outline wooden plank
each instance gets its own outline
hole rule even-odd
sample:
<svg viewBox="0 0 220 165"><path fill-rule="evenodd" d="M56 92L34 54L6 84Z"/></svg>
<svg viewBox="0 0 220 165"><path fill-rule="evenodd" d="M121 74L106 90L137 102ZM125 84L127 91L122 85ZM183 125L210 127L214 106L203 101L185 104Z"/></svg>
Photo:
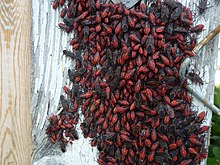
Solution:
<svg viewBox="0 0 220 165"><path fill-rule="evenodd" d="M6 165L10 164L17 165L31 165L31 130L30 99L30 0L1 0L0 3L0 130L0 165Z"/></svg>
<svg viewBox="0 0 220 165"><path fill-rule="evenodd" d="M32 100L33 124L33 139L36 146L33 158L34 165L54 164L77 165L94 165L98 163L96 162L97 156L97 152L96 148L92 148L89 143L89 139L84 139L81 134L81 131L78 124L77 130L80 135L80 140L74 141L73 145L68 145L65 154L60 151L59 145L52 145L48 142L44 133L48 123L47 118L53 113L57 113L57 110L60 94L63 94L62 87L66 85L67 71L71 64L62 54L62 50L70 48L67 42L71 36L68 36L60 31L56 26L61 20L57 11L52 10L51 3L43 0L39 0L38 2L32 0L32 12L33 14L32 19L33 25L32 23L33 62L34 60L33 66L34 70L33 74L35 78L32 82L33 93L32 94ZM201 76L205 70L204 82L213 82L215 74L217 53L218 38L216 38L201 51L202 57L197 58L197 65L201 71ZM205 29L199 37L201 39L217 26L220 22L218 18L218 13L220 13L220 6L216 6L213 0L210 6L214 6L208 9L203 15L197 17L196 24L203 23L205 24ZM202 94L213 101L213 83L209 83L201 87L194 86L198 91L202 91ZM195 3L199 2L196 0L182 0L183 3L197 10ZM200 103L196 103L194 98L194 102L198 106L200 110L208 110ZM209 111L206 124L210 125L211 117L211 112Z"/></svg>

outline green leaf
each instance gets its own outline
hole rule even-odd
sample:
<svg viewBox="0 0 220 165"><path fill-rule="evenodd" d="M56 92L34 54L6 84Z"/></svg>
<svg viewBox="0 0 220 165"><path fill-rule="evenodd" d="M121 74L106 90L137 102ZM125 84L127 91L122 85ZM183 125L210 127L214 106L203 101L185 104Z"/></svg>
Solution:
<svg viewBox="0 0 220 165"><path fill-rule="evenodd" d="M207 165L215 165L216 163L216 159L214 158L208 158L207 161Z"/></svg>
<svg viewBox="0 0 220 165"><path fill-rule="evenodd" d="M215 136L211 136L211 140L212 144L219 146L220 146L220 136L219 136L213 135Z"/></svg>
<svg viewBox="0 0 220 165"><path fill-rule="evenodd" d="M219 127L220 129L220 124L219 123L217 124L213 124L212 127L212 135L220 135L220 131Z"/></svg>
<svg viewBox="0 0 220 165"><path fill-rule="evenodd" d="M220 136L215 135L210 137L212 138L210 139L219 140L220 138Z"/></svg>
<svg viewBox="0 0 220 165"><path fill-rule="evenodd" d="M214 92L214 103L219 109L220 107L220 86L216 86Z"/></svg>
<svg viewBox="0 0 220 165"><path fill-rule="evenodd" d="M220 159L220 147L213 147L212 152L213 150L213 153L217 159Z"/></svg>
<svg viewBox="0 0 220 165"><path fill-rule="evenodd" d="M212 122L216 123L220 123L220 116L216 115L218 114L213 113L212 120Z"/></svg>
<svg viewBox="0 0 220 165"><path fill-rule="evenodd" d="M215 145L210 144L209 146L208 153L208 157L215 157L215 155L213 153L213 147L215 147Z"/></svg>

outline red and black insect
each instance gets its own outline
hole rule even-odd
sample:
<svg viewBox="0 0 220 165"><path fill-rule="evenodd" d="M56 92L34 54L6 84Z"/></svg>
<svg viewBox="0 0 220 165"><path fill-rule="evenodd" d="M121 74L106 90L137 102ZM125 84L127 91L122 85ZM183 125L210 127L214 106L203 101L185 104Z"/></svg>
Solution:
<svg viewBox="0 0 220 165"><path fill-rule="evenodd" d="M197 74L194 68L192 71L188 71L186 77L192 81L193 83L201 85L204 85L204 82L200 76L198 72Z"/></svg>
<svg viewBox="0 0 220 165"><path fill-rule="evenodd" d="M71 83L70 87L64 86L65 95L60 96L62 108L60 114L49 117L49 123L46 133L51 143L61 142L61 151L65 152L66 143L71 143L79 138L75 127L82 113L84 119L80 125L84 138L91 137L91 145L98 148L99 152L97 163L102 164L158 164L162 162L166 164L185 164L189 163L196 164L206 157L203 144L204 140L203 134L210 128L206 126L201 126L206 114L203 112L198 114L191 104L191 99L186 90L186 81L179 79L179 71L182 61L188 56L193 56L192 50L196 44L196 34L202 31L203 25L192 26L193 16L191 10L175 0L155 1L148 5L138 2L133 9L127 9L122 3L116 4L104 3L99 0L77 1L70 0L67 2L63 1L54 1L53 8L58 8L65 4L60 14L63 21L58 26L65 32L70 33L74 32L74 37L70 42L73 51L66 50L62 52L74 63L67 72ZM189 74L197 83L201 83L199 78Z"/></svg>

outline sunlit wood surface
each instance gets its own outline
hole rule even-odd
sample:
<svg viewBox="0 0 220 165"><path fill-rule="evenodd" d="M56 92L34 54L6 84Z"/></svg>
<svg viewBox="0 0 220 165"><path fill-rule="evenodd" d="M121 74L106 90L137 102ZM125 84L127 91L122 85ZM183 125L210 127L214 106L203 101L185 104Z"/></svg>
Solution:
<svg viewBox="0 0 220 165"><path fill-rule="evenodd" d="M31 165L31 128L30 101L30 20L30 0L1 0L0 3L0 165Z"/></svg>

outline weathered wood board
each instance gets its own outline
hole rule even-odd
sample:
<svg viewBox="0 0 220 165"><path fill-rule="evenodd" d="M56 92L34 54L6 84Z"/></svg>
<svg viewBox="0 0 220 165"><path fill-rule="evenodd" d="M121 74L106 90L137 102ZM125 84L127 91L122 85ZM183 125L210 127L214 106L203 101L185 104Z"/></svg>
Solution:
<svg viewBox="0 0 220 165"><path fill-rule="evenodd" d="M1 0L0 3L0 131L0 165L6 165L10 164L17 165L30 165L31 163L32 142L31 133L32 126L31 122L30 103L30 32L30 1L26 0Z"/></svg>
<svg viewBox="0 0 220 165"><path fill-rule="evenodd" d="M32 105L31 109L33 113L33 140L35 145L35 149L33 155L33 161L34 165L53 164L78 165L93 165L97 164L96 160L97 154L96 148L92 148L89 143L89 139L83 139L78 124L78 130L80 134L80 139L67 147L67 152L63 153L60 150L59 145L51 145L45 137L45 129L48 123L47 120L52 113L56 114L59 100L59 96L63 93L62 88L66 83L67 71L71 64L69 60L64 56L62 56L62 50L70 48L67 42L71 37L60 31L57 27L58 22L61 21L58 11L53 10L50 2L42 0L37 1L32 1L32 66L33 70L32 79ZM201 70L201 76L205 71L204 80L209 83L201 87L195 86L196 89L209 99L213 101L213 95L214 75L215 75L218 41L218 37L217 37L209 43L201 52L202 56L195 59L197 68ZM220 23L220 19L218 17L218 13L220 13L220 6L215 5L214 1L210 1L212 7L206 10L206 12L201 16L197 16L196 24L201 23L205 24L205 29L200 36L200 39L207 35L209 31L213 30ZM201 104L195 101L196 106L200 107L201 110L208 110L206 125L210 125L212 113ZM182 0L183 4L190 6L196 10L198 10L195 4L199 2L196 0Z"/></svg>

